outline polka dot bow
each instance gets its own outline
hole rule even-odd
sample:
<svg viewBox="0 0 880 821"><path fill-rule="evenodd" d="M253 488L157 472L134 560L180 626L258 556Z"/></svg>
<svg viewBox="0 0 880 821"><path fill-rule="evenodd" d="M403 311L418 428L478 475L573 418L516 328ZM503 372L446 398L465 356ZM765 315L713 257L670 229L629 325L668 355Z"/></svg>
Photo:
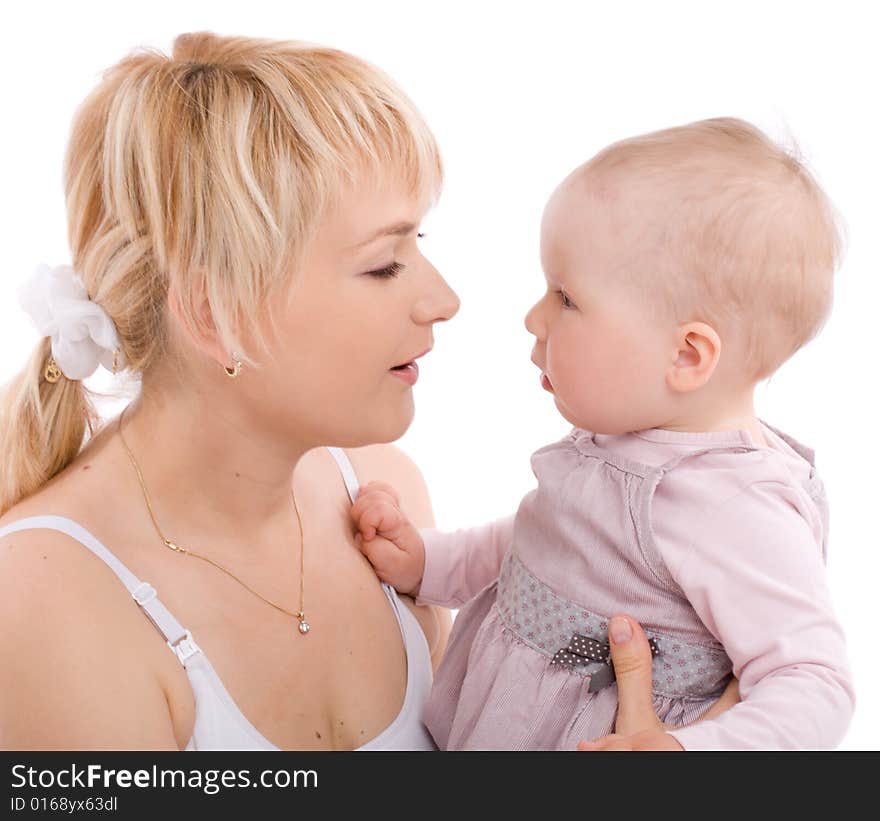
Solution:
<svg viewBox="0 0 880 821"><path fill-rule="evenodd" d="M610 652L610 645L590 637L574 634L571 638L568 646L557 651L551 660L551 664L571 668L577 668L592 664L603 664L602 668L592 674L588 691L594 692L607 686L615 681L615 675ZM657 639L649 638L652 656L657 656L659 652Z"/></svg>

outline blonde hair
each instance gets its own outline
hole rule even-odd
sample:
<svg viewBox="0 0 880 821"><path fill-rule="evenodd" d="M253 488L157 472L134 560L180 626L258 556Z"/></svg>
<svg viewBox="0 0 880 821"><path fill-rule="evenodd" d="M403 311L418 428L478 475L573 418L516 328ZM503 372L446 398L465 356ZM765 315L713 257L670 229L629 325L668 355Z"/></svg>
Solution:
<svg viewBox="0 0 880 821"><path fill-rule="evenodd" d="M167 296L171 285L179 296L182 321L195 334L216 330L227 350L235 350L244 363L256 364L235 332L248 327L262 350L267 339L255 322L268 296L286 286L325 209L333 202L343 183L361 169L399 171L414 191L433 200L439 193L443 173L436 142L415 107L390 78L370 64L344 52L297 42L222 36L203 31L176 37L170 57L153 48L138 48L109 69L75 113L64 165L64 184L73 267L83 281L91 299L103 307L115 323L128 369L141 376L168 353ZM82 381L47 382L42 375L51 350L48 337L39 342L23 372L6 387L0 401L0 514L32 493L72 461L99 421ZM201 294L210 303L212 327L207 329L197 310Z"/></svg>
<svg viewBox="0 0 880 821"><path fill-rule="evenodd" d="M656 269L630 272L646 293L658 300L677 321L699 320L714 326L724 340L738 339L742 343L744 375L754 383L767 377L821 330L832 308L832 280L842 252L841 226L835 209L794 149L788 152L753 125L735 118L716 118L629 138L607 147L582 167L588 175L604 181L606 194L619 181L623 191L651 192L663 198L662 216L656 225L643 226L660 247Z"/></svg>

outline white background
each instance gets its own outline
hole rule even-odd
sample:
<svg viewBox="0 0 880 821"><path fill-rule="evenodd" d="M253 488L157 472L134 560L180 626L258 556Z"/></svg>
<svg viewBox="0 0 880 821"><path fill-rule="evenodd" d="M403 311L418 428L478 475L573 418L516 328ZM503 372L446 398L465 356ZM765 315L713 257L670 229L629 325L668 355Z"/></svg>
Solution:
<svg viewBox="0 0 880 821"><path fill-rule="evenodd" d="M417 419L400 444L424 470L440 527L451 529L506 515L533 484L528 455L570 429L539 385L522 317L544 288L538 261L538 223L546 197L565 174L601 147L621 137L711 116L731 115L749 119L777 137L792 135L848 223L849 249L837 282L834 314L822 335L785 365L758 393L758 415L817 449L817 463L831 498L830 580L839 615L847 632L858 692L858 709L844 748L877 750L880 710L876 696L880 646L874 611L880 568L877 505L878 427L876 314L880 299L877 196L880 185L877 102L880 61L868 2L619 3L367 2L212 2L34 4L7 11L0 77L4 113L2 133L2 278L0 282L0 377L4 382L20 368L37 340L28 318L18 309L14 290L38 262L69 263L61 179L62 158L72 112L108 66L139 44L169 50L175 34L194 30L308 40L349 50L382 66L411 94L440 140L447 168L445 195L427 222L423 248L463 299L460 313L450 324L436 328L436 348L423 363L416 391Z"/></svg>

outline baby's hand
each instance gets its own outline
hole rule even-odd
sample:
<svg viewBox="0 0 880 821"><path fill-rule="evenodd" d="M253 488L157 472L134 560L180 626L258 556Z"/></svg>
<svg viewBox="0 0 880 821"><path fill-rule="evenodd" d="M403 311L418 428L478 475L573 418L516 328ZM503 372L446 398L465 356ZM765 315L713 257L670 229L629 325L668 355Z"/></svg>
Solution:
<svg viewBox="0 0 880 821"><path fill-rule="evenodd" d="M355 538L358 547L371 563L378 577L391 585L400 592L414 597L418 595L425 566L425 552L424 543L417 530L401 512L397 495L392 486L375 480L360 488L356 501L351 509L351 516L359 531Z"/></svg>

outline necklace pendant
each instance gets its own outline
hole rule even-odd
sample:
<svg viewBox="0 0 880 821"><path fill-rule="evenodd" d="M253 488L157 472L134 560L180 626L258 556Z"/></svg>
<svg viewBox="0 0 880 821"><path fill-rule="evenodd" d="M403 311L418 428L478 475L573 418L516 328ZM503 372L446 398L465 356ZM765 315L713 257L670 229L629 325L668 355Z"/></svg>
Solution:
<svg viewBox="0 0 880 821"><path fill-rule="evenodd" d="M298 626L299 632L304 635L308 633L310 629L309 623L302 617Z"/></svg>

